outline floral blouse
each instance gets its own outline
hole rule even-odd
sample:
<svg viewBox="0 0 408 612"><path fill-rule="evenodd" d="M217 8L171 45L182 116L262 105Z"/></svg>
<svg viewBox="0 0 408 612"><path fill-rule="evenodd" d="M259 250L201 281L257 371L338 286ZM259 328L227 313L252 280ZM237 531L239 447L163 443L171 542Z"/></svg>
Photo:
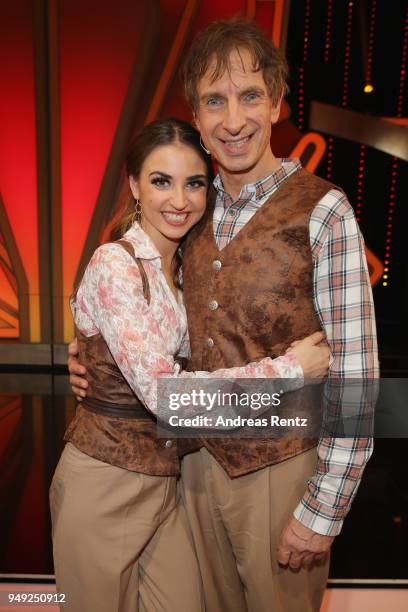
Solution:
<svg viewBox="0 0 408 612"><path fill-rule="evenodd" d="M137 396L151 412L157 413L157 382L158 377L212 378L294 378L294 389L303 385L303 371L294 354L290 353L276 359L266 358L245 366L206 372L199 371L195 372L179 371L179 366L175 362L175 356L189 356L189 345L186 314L181 290L177 301L161 270L161 256L146 233L135 223L122 238L132 244L136 257L141 258L148 278L151 296L150 305L144 297L142 279L136 263L121 245L108 242L97 249L88 265L75 298L70 304L77 328L87 337L100 333L105 340L113 357L125 378Z"/></svg>

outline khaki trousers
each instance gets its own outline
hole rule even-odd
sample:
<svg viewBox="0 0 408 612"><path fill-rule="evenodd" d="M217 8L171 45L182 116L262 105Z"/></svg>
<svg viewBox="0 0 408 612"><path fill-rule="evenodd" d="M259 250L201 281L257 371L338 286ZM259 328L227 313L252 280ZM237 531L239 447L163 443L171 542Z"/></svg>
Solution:
<svg viewBox="0 0 408 612"><path fill-rule="evenodd" d="M182 470L183 496L190 525L193 535L203 581L206 610L210 612L317 612L320 607L328 575L329 560L322 566L296 572L279 566L276 559L276 551L280 535L288 519L304 493L307 480L314 472L317 457L316 448L281 463L232 480L205 448L201 450L184 457Z"/></svg>
<svg viewBox="0 0 408 612"><path fill-rule="evenodd" d="M149 476L119 468L90 457L68 442L64 450L54 476L50 492L55 572L58 592L66 594L68 604L61 609L76 612L194 612L204 610L201 581L182 502L177 503L176 478Z"/></svg>

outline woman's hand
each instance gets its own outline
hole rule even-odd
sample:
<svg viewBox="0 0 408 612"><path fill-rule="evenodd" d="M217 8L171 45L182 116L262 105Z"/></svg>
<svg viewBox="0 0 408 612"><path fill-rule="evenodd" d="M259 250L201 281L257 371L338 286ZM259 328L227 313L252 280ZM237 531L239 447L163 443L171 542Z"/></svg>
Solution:
<svg viewBox="0 0 408 612"><path fill-rule="evenodd" d="M305 379L318 379L326 377L328 373L329 360L330 356L330 349L328 345L325 341L325 336L323 332L316 332L303 339L292 343L286 352L292 352L298 360L303 370Z"/></svg>

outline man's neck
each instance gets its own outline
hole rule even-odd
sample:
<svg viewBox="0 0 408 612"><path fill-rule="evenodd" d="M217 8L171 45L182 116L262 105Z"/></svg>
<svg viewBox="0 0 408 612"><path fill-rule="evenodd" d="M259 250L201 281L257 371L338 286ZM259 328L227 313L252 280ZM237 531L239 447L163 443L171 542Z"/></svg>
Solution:
<svg viewBox="0 0 408 612"><path fill-rule="evenodd" d="M263 163L241 173L232 173L219 165L219 172L223 185L224 191L230 195L235 200L237 199L243 187L248 184L252 184L261 180L268 176L278 169L280 165L278 161L271 152L271 155L267 164Z"/></svg>

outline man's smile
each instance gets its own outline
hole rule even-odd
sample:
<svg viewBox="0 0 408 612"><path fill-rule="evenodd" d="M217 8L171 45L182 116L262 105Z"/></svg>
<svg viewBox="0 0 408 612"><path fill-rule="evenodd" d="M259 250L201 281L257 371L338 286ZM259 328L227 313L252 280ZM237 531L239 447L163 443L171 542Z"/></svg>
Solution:
<svg viewBox="0 0 408 612"><path fill-rule="evenodd" d="M224 150L228 153L233 154L240 154L245 153L248 147L247 145L249 144L253 137L254 133L244 137L223 139L219 138Z"/></svg>

